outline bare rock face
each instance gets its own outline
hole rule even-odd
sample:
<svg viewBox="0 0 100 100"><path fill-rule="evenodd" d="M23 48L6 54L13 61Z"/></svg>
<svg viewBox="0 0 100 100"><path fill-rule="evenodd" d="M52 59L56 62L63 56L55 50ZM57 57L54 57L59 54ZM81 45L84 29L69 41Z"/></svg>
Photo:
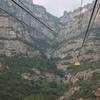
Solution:
<svg viewBox="0 0 100 100"><path fill-rule="evenodd" d="M65 11L63 16L59 18L56 17L48 13L44 7L38 5L34 5L32 0L21 0L21 2L18 0L15 1L22 6L27 10L31 10L31 13L35 16L41 21L43 22L55 31L56 31L56 34L48 29L43 25L26 12L12 2L7 0L0 0L0 7L6 11L8 12L8 14L1 10L0 11L0 44L2 47L3 49L3 44L6 43L5 41L8 41L9 43L8 42L9 46L11 42L9 42L10 40L15 42L13 43L19 47L23 47L24 49L15 48L18 52L21 50L26 51L28 50L24 48L28 48L26 47L29 46L34 49L37 50L44 52L45 52L46 55L49 55L54 57L58 57L62 59L67 58L68 61L73 62L73 58L78 52L80 48L83 41L83 39L89 20L92 9L93 4L89 4L83 7L82 10L82 19L80 22L80 8L77 9L72 12L67 12ZM92 52L92 58L96 60L97 62L99 59L99 45L100 39L99 30L100 22L99 24L100 16L100 12L99 12L95 21L95 23L92 30L91 31L86 44L85 46L86 47L82 49L82 54L86 60L91 59L91 54L90 51ZM19 41L20 42L19 44L15 41ZM55 51L53 47L57 48L56 49ZM9 16L10 13L13 16ZM94 56L95 54L96 51L96 56ZM82 23L82 28L81 26ZM82 34L81 32L82 29Z"/></svg>
<svg viewBox="0 0 100 100"><path fill-rule="evenodd" d="M14 4L13 2L6 0L2 1L0 1L0 7L6 11L4 11L0 10L0 45L2 46L1 53L5 52L5 47L6 49L8 48L10 50L6 52L15 51L17 52L15 53L23 53L23 51L26 55L26 52L30 52L24 48L29 48L28 45L31 48L42 51L42 52L48 48L49 48L54 45L55 45L56 42L55 39L54 40L56 34L52 33L49 29L45 28L45 26L40 23L30 15L19 7ZM53 16L48 13L47 12L45 8L41 6L35 5L34 6L32 0L20 0L22 1L16 0L17 3L21 5L26 9L29 11L30 9L32 13L32 14L38 18L42 21L46 22L52 28L57 30L58 26L57 28L56 21L57 23L59 22L57 17ZM6 45L12 45L13 48L11 49L12 48ZM7 11L8 13L4 12ZM6 7L3 6L6 5ZM10 14L11 16L8 15ZM10 42L11 41L13 42ZM8 56L8 53L7 54ZM10 56L10 53L9 54Z"/></svg>
<svg viewBox="0 0 100 100"><path fill-rule="evenodd" d="M74 58L78 53L82 44L83 40L87 27L90 17L92 9L93 4L89 4L85 6L82 9L81 21L80 18L80 8L79 8L72 12L64 12L64 15L60 18L60 22L64 25L61 28L58 36L57 39L60 43L59 47L54 51L52 55L55 57L58 57L64 60L64 61L73 63L73 62L75 58ZM99 47L100 39L100 34L99 36L100 28L99 22L100 18L100 11L99 11L96 18L93 26L90 30L88 37L84 46L84 48L82 48L81 53L82 57L81 55L80 60L90 60L90 62L95 61L99 61L100 59L100 53L99 55L100 49L100 45ZM81 25L82 23L82 27Z"/></svg>

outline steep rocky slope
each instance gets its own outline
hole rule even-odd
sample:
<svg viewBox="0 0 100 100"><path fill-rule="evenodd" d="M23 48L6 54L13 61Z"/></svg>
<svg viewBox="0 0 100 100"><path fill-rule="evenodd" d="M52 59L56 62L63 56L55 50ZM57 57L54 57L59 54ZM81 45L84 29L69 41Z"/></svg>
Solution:
<svg viewBox="0 0 100 100"><path fill-rule="evenodd" d="M81 68L77 70L73 65L74 60L75 61L77 53L79 52L83 39L89 20L92 9L93 4L85 5L82 9L82 15L80 16L80 7L72 12L67 12L65 11L63 16L59 18L56 17L47 12L45 8L41 6L37 5L33 5L32 0L17 0L15 1L27 10L31 10L31 13L55 31L56 33L52 32L26 12L19 7L10 0L0 0L0 57L0 89L1 87L0 94L0 99L3 100L57 100L61 96L63 95L64 91L68 91L64 94L72 100L76 100L82 97L87 98L88 97L84 95L86 91L91 92L83 89L85 84L87 86L91 85L93 87L93 84L96 84L95 81L91 78L93 73L94 68L98 72L100 72L99 68L100 64L100 22L99 24L100 18L100 11L97 15L93 28L90 30L88 38L86 41L84 48L82 48L80 57L81 63ZM99 88L99 80L97 73L95 77L97 84L93 89L89 88L91 90ZM80 17L82 18L82 34L80 29L81 24ZM73 97L70 96L72 92ZM61 100L64 98L62 97L59 99ZM84 80L84 76L86 79L88 80ZM90 100L91 96L89 96ZM88 84L85 83L88 82ZM94 98L94 93L93 96Z"/></svg>
<svg viewBox="0 0 100 100"><path fill-rule="evenodd" d="M47 49L47 48L54 47L54 46L57 42L55 41L55 37L58 35L54 33L52 33L52 31L48 29L43 25L35 19L29 14L16 5L11 1L6 0L2 1L2 0L0 2L0 7L6 11L0 10L0 23L1 27L0 36L3 40L6 39L6 42L8 38L10 42L11 39L17 40L24 43L29 44L34 48L43 51ZM25 7L25 9L29 11L29 9L30 9L33 15L37 17L42 21L45 23L46 22L51 28L57 32L59 28L59 23L60 23L57 17L53 16L47 12L45 8L41 6L35 5L32 4L32 0L30 0L30 2L26 0L27 1L23 1L19 2L19 0L15 1L21 5L21 6ZM7 11L8 13L5 12ZM24 3L21 3L22 2ZM16 46L16 43L15 44Z"/></svg>
<svg viewBox="0 0 100 100"><path fill-rule="evenodd" d="M30 45L31 46L36 49L38 49L41 51L45 51L47 55L49 54L54 56L55 57L65 58L69 56L72 56L76 53L72 53L75 52L77 53L80 47L83 40L84 34L88 24L92 8L93 4L89 4L83 7L82 10L82 15L80 16L80 12L80 8L79 8L72 12L67 13L66 11L65 11L63 16L60 18L55 17L48 13L44 7L32 4L32 0L30 0L30 2L26 0L17 0L16 2L23 6L24 7L29 11L30 9L34 16L35 16L52 28L56 33L53 32L48 29L31 16L26 12L9 0L5 0L3 1L1 0L1 8L2 8L6 11L13 16L13 17L9 16L9 15L2 11L1 12L1 18L0 16L1 22L1 30L0 37L5 39L15 39L19 41L23 42ZM90 49L91 46L95 48L96 44L98 45L99 43L99 39L97 40L96 39L97 35L98 35L100 23L99 24L100 17L99 19L100 13L100 12L99 12L95 22L95 24L89 36L89 38L86 45L88 46L86 47ZM84 50L87 48L84 48L83 53L86 52L88 52L88 50ZM52 52L54 48L56 48L55 52ZM82 22L80 21L80 17L81 17ZM96 40L96 41L93 42L92 40ZM82 29L82 33L81 34L81 29ZM95 36L95 32L96 30L96 34ZM71 55L69 54L71 51ZM17 17L17 19L15 18L14 17ZM81 23L82 25L82 27L81 28ZM99 47L96 48L99 49ZM6 30L7 32L4 31Z"/></svg>
<svg viewBox="0 0 100 100"><path fill-rule="evenodd" d="M64 12L64 15L60 18L60 22L64 25L61 29L58 36L58 40L61 41L59 46L56 49L53 54L54 57L56 57L60 58L60 61L57 62L58 67L62 66L62 69L66 69L64 68L63 67L64 63L65 65L64 67L68 68L68 65L70 68L70 64L73 64L79 51L83 41L84 35L85 37L85 32L89 21L92 9L94 2L93 4L89 4L84 6L82 9L81 16L80 15L80 8L77 9L73 12L68 12L70 13ZM100 11L99 11L95 20L94 24L90 30L84 46L81 50L81 53L80 60L85 63L90 62L90 63L93 62L99 62L100 58L100 34L99 36L100 28L100 22L99 24L100 16ZM81 26L82 23L82 28ZM98 5L97 6L98 8Z"/></svg>
<svg viewBox="0 0 100 100"><path fill-rule="evenodd" d="M53 99L54 100L58 98L58 96L62 94L64 90L65 85L61 82L63 79L64 74L63 71L57 69L57 67L54 62L53 59L47 59L45 55L44 54L48 48L52 48L56 44L55 37L58 35L53 33L35 20L27 13L19 7L14 4L11 0L0 0L0 51L0 88L2 88L0 91L0 99L3 100L26 100L30 98L32 98L36 100L49 100ZM40 20L46 22L51 27L55 30L57 31L58 29L57 24L58 26L59 21L57 17L51 15L51 14L47 13L45 8L41 6L35 5L32 4L32 0L21 0L24 4L26 6L32 10L33 15L37 16ZM15 1L17 2L23 6L24 5L17 0ZM56 91L61 91L60 93Z"/></svg>

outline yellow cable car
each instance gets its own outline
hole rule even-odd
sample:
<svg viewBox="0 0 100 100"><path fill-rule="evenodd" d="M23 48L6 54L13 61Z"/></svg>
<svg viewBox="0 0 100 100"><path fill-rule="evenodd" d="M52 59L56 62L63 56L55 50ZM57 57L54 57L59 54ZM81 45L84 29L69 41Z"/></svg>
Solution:
<svg viewBox="0 0 100 100"><path fill-rule="evenodd" d="M74 65L79 68L81 64L80 63L79 57L77 55L77 59L74 64Z"/></svg>
<svg viewBox="0 0 100 100"><path fill-rule="evenodd" d="M77 61L73 64L76 66L80 66L80 61Z"/></svg>

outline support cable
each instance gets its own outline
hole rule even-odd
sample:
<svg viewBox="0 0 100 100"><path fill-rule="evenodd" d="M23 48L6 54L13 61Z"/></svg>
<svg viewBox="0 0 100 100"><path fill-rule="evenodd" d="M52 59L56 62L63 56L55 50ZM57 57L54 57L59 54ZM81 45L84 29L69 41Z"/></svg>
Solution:
<svg viewBox="0 0 100 100"><path fill-rule="evenodd" d="M21 24L24 26L30 27L34 32L34 27L32 27L27 24L23 21L19 19L12 14L11 14L2 8L0 8L0 10L4 11L6 13L10 16L14 18ZM52 39L50 39L45 35L42 33L44 36L50 40ZM39 32L39 31L38 30L38 32Z"/></svg>
<svg viewBox="0 0 100 100"><path fill-rule="evenodd" d="M22 9L29 14L29 15L40 23L52 32L56 35L57 35L57 32L56 32L43 22L38 18L31 13L33 12L29 10L31 9L27 9L23 7L18 3L14 0L11 0L11 1ZM19 1L20 0L18 0L18 1ZM25 5L24 4L24 6L25 6Z"/></svg>
<svg viewBox="0 0 100 100"><path fill-rule="evenodd" d="M91 15L88 26L86 31L85 36L83 40L82 45L80 49L80 51L83 47L87 37L90 27L92 19L93 18L96 7L97 3L98 0L95 0L95 1ZM78 56L79 58L80 54L81 50L80 52L79 50Z"/></svg>

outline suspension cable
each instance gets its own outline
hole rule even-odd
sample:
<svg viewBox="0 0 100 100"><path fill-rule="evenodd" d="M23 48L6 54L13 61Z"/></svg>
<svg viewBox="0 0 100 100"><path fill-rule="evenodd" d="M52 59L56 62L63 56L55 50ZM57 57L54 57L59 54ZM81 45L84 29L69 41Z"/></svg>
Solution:
<svg viewBox="0 0 100 100"><path fill-rule="evenodd" d="M100 9L100 5L98 1L98 5L99 4L96 12L93 19L90 30L91 30L93 26L98 13Z"/></svg>
<svg viewBox="0 0 100 100"><path fill-rule="evenodd" d="M30 27L34 32L34 27L29 26L28 24L14 16L14 15L8 12L2 8L0 6L0 10L4 11L6 13L10 16L14 18L21 24L24 26ZM52 39L49 39L46 35L42 33L44 36L50 40Z"/></svg>
<svg viewBox="0 0 100 100"><path fill-rule="evenodd" d="M98 7L95 14L91 25L90 30L90 32L93 27L95 20L100 9L100 5L98 1ZM88 34L88 36L89 36L89 35Z"/></svg>
<svg viewBox="0 0 100 100"><path fill-rule="evenodd" d="M56 32L47 25L42 21L31 13L29 9L26 9L23 7L18 3L14 0L10 0L14 3L26 12L33 18L36 20L48 29L56 35L59 33ZM28 12L28 10L29 10L29 11Z"/></svg>
<svg viewBox="0 0 100 100"><path fill-rule="evenodd" d="M93 18L96 7L97 3L98 0L95 0L95 1L91 15L88 26L86 31L85 36L83 40L82 45L80 49L80 51L83 47L87 37L90 27L92 19ZM80 54L81 50L80 52L79 50L78 56L79 58Z"/></svg>

